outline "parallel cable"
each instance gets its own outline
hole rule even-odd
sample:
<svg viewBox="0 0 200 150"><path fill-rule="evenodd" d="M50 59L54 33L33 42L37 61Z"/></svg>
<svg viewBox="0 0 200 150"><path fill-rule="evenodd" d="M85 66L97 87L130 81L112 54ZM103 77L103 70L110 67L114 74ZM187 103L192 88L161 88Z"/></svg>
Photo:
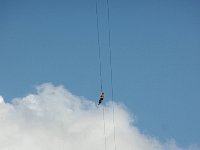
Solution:
<svg viewBox="0 0 200 150"><path fill-rule="evenodd" d="M96 1L96 20L97 34L98 49L99 59L99 68L100 82L100 88L102 93L103 89L103 85L102 74L102 68L101 57L101 53L100 38L99 23L98 8L98 4L97 0Z"/></svg>
<svg viewBox="0 0 200 150"><path fill-rule="evenodd" d="M114 132L113 130L114 134L114 145L115 143L114 148L116 150L117 148L116 144L116 140L115 125L115 114L114 99L114 95L113 80L113 75L112 60L112 55L111 40L111 34L110 19L110 11L109 0L105 0L107 1L107 15L108 29L109 27L108 34L109 45L110 59L110 75L111 91L112 104L113 112L113 128Z"/></svg>

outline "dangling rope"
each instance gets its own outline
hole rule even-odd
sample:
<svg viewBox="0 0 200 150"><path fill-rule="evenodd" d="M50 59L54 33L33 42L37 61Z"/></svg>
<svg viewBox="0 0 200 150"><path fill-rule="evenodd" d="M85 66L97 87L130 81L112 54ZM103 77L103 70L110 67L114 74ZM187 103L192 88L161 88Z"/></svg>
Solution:
<svg viewBox="0 0 200 150"><path fill-rule="evenodd" d="M102 67L101 58L101 54L100 39L99 24L98 8L98 1L96 0L96 16L97 32L98 47L99 57L99 69L100 75L99 73L100 77L100 85L101 93L103 92L103 88L102 73ZM105 115L105 111L103 107L103 115L104 131L104 140L105 150L107 149L107 143L106 132L106 128Z"/></svg>
<svg viewBox="0 0 200 150"><path fill-rule="evenodd" d="M113 76L112 61L112 55L111 40L111 34L110 19L110 11L109 0L107 0L107 17L108 21L107 19L108 25L108 29L109 27L108 34L109 45L110 59L110 75L111 91L112 104L113 112L113 124L114 140L114 149L116 150L117 148L116 144L116 140L115 125L115 115L114 100L114 95L113 80Z"/></svg>

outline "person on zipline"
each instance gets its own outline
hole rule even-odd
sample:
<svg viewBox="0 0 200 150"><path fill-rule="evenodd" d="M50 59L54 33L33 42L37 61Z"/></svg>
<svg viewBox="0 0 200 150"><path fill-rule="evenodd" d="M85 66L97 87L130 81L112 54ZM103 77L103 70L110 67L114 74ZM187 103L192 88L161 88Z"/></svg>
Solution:
<svg viewBox="0 0 200 150"><path fill-rule="evenodd" d="M100 105L104 99L104 92L101 92L99 101L98 105Z"/></svg>

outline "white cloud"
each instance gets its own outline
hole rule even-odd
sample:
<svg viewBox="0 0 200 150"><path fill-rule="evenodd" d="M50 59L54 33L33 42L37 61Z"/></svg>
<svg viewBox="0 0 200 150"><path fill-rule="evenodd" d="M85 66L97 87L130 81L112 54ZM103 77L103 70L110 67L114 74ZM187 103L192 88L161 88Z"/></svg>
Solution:
<svg viewBox="0 0 200 150"><path fill-rule="evenodd" d="M104 124L102 114L102 109L105 108L106 135L107 141L107 150L114 150L114 140L112 114L112 108L111 103L104 107L97 108L94 102L88 100L82 97L75 96L61 86L56 87L51 84L44 84L37 87L37 94L31 94L22 98L15 98L10 105L10 103L5 103L2 97L0 95L0 150L81 150L104 150ZM131 118L128 112L119 104L115 104L115 115L116 137L117 150L184 150L178 147L173 140L166 143L161 143L155 138L142 134L133 124L133 118ZM189 150L199 150L199 148L194 146L186 149Z"/></svg>
<svg viewBox="0 0 200 150"><path fill-rule="evenodd" d="M4 101L4 100L2 96L0 96L0 104L5 102Z"/></svg>

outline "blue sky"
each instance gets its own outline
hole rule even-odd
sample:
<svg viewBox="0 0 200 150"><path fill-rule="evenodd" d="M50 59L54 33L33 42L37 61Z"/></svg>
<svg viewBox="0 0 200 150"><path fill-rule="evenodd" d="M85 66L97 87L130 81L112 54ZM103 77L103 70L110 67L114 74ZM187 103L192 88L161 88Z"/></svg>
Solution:
<svg viewBox="0 0 200 150"><path fill-rule="evenodd" d="M113 59L113 68L114 96L116 100L125 104L131 113L135 115L137 119L137 126L145 133L154 136L163 140L173 138L177 141L178 145L185 146L192 144L200 144L200 116L200 101L200 62L199 58L200 54L200 2L196 0L176 0L162 1L154 0L150 1L146 0L135 1L129 0L110 0L111 18L111 23ZM1 0L0 3L0 94L8 101L15 97L27 95L28 93L33 92L36 85L47 82L51 82L57 85L62 84L74 94L84 96L94 101L98 99L99 95L99 70L96 23L95 8L95 0L69 0L65 1L57 0L43 1L35 0L25 0L11 1ZM106 1L99 1L100 25L100 37L102 49L102 56L103 82L106 99L110 99L110 85L109 62L108 40L107 33L108 29L106 11Z"/></svg>

